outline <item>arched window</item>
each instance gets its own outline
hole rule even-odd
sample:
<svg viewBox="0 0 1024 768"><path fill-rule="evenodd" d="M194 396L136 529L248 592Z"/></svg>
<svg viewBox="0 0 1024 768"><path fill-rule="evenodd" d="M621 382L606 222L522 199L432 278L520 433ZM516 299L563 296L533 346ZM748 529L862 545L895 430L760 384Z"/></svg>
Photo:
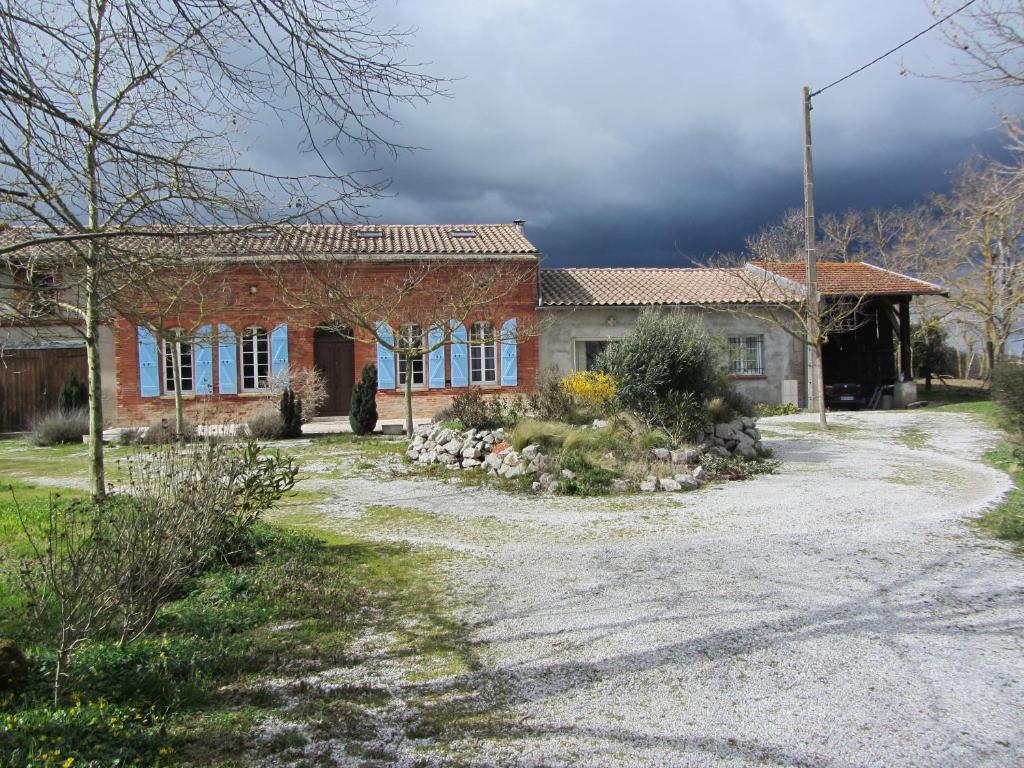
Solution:
<svg viewBox="0 0 1024 768"><path fill-rule="evenodd" d="M165 339L163 343L164 363L164 392L173 394L175 390L174 377L174 355L176 351L179 357L181 393L192 393L194 389L194 365L193 346L191 342L180 340L184 332L180 329L175 329L171 333L176 340Z"/></svg>
<svg viewBox="0 0 1024 768"><path fill-rule="evenodd" d="M479 321L472 324L470 334L470 384L497 384L497 343L493 324L487 321Z"/></svg>
<svg viewBox="0 0 1024 768"><path fill-rule="evenodd" d="M246 391L257 391L265 389L269 386L270 366L270 341L269 334L263 327L248 327L243 331L241 343L242 373L242 389Z"/></svg>

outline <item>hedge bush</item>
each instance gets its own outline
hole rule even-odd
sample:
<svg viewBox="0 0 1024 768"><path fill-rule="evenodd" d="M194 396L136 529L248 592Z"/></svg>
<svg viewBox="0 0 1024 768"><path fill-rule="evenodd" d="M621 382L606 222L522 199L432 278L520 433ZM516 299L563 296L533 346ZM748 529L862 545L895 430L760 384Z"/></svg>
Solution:
<svg viewBox="0 0 1024 768"><path fill-rule="evenodd" d="M1005 362L1000 364L994 369L992 380L992 394L999 407L999 411L1004 427L1013 433L1018 440L1024 438L1024 364L1010 362Z"/></svg>
<svg viewBox="0 0 1024 768"><path fill-rule="evenodd" d="M377 379L377 369L375 363L367 363L362 370L360 380L353 386L349 418L350 425L354 433L358 435L366 435L372 433L378 420L378 413L376 405Z"/></svg>

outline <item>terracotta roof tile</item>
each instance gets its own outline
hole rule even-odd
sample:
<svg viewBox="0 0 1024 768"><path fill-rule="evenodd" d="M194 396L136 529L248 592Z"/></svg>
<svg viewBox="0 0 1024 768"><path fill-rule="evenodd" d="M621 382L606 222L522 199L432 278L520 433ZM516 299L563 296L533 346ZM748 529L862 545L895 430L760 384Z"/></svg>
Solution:
<svg viewBox="0 0 1024 768"><path fill-rule="evenodd" d="M626 306L761 303L758 292L745 277L743 268L569 268L569 269L541 269L542 302L544 306ZM778 301L788 297L784 290L773 283L769 287Z"/></svg>
<svg viewBox="0 0 1024 768"><path fill-rule="evenodd" d="M180 238L176 245L185 253L214 255L222 257L270 258L292 254L381 258L413 256L459 257L466 256L521 255L538 256L538 251L515 223L503 224L433 225L393 225L309 224L268 230L264 233L239 231L227 228L198 236ZM142 250L167 249L173 241L140 231L118 242L126 249ZM0 245L15 242L24 238L25 229L13 227L0 232ZM64 245L48 244L39 247L34 254L59 256ZM364 236L378 231L380 236ZM457 236L461 231L473 236Z"/></svg>
<svg viewBox="0 0 1024 768"><path fill-rule="evenodd" d="M836 262L817 262L817 285L819 292L825 295L944 295L948 292L940 286L863 262L840 263ZM802 285L806 285L806 268L804 262L772 262L766 266L772 272ZM764 262L754 262L756 266L765 267Z"/></svg>

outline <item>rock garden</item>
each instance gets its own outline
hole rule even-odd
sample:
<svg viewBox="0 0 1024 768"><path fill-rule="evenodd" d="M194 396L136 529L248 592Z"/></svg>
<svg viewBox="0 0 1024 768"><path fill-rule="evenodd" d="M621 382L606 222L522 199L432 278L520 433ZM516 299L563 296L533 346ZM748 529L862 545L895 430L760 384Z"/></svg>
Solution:
<svg viewBox="0 0 1024 768"><path fill-rule="evenodd" d="M577 372L564 377L553 371L542 372L537 392L526 399L487 398L475 388L461 394L430 423L415 430L405 455L409 463L435 472L476 473L516 489L541 493L571 495L692 490L716 479L739 479L774 470L779 464L762 445L753 404L736 392L721 365L722 349L699 323L682 314L642 314L635 332L610 348L599 358L597 370Z"/></svg>

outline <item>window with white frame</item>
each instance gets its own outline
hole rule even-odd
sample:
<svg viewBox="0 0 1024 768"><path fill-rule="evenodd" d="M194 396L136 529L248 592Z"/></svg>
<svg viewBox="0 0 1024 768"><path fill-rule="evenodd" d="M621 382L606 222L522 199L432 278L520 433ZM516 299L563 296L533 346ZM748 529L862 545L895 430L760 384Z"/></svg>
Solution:
<svg viewBox="0 0 1024 768"><path fill-rule="evenodd" d="M470 334L470 383L475 384L497 384L497 344L493 324L485 321L472 323Z"/></svg>
<svg viewBox="0 0 1024 768"><path fill-rule="evenodd" d="M251 327L245 329L242 335L241 346L242 378L242 390L257 391L268 388L271 367L270 362L270 339L269 334L265 329L258 327Z"/></svg>
<svg viewBox="0 0 1024 768"><path fill-rule="evenodd" d="M178 354L181 388L181 393L191 393L194 389L194 369L193 346L187 341L173 341L165 339L163 343L164 361L164 392L169 393L175 393L174 372L174 354Z"/></svg>
<svg viewBox="0 0 1024 768"><path fill-rule="evenodd" d="M763 335L749 335L745 336L728 336L729 362L730 374L741 376L759 376L764 375L763 346Z"/></svg>
<svg viewBox="0 0 1024 768"><path fill-rule="evenodd" d="M426 354L410 357L403 353L408 350L422 350L424 346L424 336L422 326L415 324L407 324L400 327L398 339L398 349L396 353L397 365L397 381L400 386L405 386L406 382L407 369L411 366L412 386L424 386L426 381Z"/></svg>

